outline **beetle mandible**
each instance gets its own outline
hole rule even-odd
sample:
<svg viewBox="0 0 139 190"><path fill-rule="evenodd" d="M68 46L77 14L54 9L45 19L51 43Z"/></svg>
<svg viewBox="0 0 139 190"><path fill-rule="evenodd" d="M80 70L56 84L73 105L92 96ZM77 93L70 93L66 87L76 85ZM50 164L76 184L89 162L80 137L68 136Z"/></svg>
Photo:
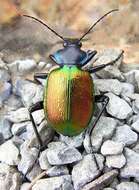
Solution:
<svg viewBox="0 0 139 190"><path fill-rule="evenodd" d="M95 120L92 127L90 128L89 133L90 134L97 123L102 114L106 107L109 101L108 97L104 95L94 95L93 86L93 81L90 73L94 73L114 63L104 64L99 65L91 68L87 70L82 70L82 66L86 64L96 55L97 51L85 51L81 49L82 44L81 41L94 27L97 23L109 14L113 12L119 10L115 9L110 11L104 15L93 24L81 38L77 39L64 38L46 24L40 20L34 17L27 15L23 15L23 16L31 18L37 21L45 26L52 32L65 42L63 44L64 48L57 51L49 57L60 67L53 70L48 74L44 73L39 73L34 75L34 79L38 82L38 79L47 79L44 96L44 102L38 102L32 106L29 110L30 116L33 126L34 131L41 149L45 149L44 148L43 142L35 124L32 114L35 111L43 108L48 122L55 130L57 132L66 136L75 136L79 134L86 129L93 115L95 103L103 103L102 108Z"/></svg>

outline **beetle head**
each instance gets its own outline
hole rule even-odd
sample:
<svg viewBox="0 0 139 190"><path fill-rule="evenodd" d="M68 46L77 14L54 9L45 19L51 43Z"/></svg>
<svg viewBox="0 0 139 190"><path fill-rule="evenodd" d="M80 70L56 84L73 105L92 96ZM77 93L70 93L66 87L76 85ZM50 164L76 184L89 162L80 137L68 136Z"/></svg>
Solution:
<svg viewBox="0 0 139 190"><path fill-rule="evenodd" d="M64 41L63 46L66 47L72 47L70 46L74 47L72 46L76 47L81 48L82 44L79 40L80 39L72 38L66 38Z"/></svg>

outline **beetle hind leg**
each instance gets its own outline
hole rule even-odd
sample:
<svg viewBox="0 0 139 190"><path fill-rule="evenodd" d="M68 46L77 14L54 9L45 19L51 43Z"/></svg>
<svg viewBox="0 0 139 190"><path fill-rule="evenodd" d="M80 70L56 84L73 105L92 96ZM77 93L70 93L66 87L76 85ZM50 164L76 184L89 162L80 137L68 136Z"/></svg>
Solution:
<svg viewBox="0 0 139 190"><path fill-rule="evenodd" d="M33 128L35 134L38 141L40 147L44 146L43 145L43 144L42 140L40 136L36 125L32 114L33 112L38 110L43 109L43 101L39 102L38 102L30 107L29 109L29 113Z"/></svg>
<svg viewBox="0 0 139 190"><path fill-rule="evenodd" d="M90 144L86 145L89 147L89 151L87 148L88 153L93 152L93 149L91 141L91 135L94 128L98 122L104 111L109 101L109 97L104 95L96 95L95 98L95 103L102 103L102 109L100 111L93 124L88 130L87 128L86 134L87 132L86 137L88 139L88 143ZM85 144L84 146L86 146Z"/></svg>

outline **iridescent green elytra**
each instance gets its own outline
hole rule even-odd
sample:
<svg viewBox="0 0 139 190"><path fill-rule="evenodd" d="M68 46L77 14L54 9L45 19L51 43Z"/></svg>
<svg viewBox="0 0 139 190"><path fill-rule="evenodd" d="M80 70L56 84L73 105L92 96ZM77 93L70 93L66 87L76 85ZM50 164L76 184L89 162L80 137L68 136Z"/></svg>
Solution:
<svg viewBox="0 0 139 190"><path fill-rule="evenodd" d="M70 136L74 136L80 133L87 127L90 120L93 114L93 84L92 79L88 71L83 71L76 66L72 66L70 67L65 65L63 68L59 68L52 71L49 73L48 77L44 99L44 108L47 119L50 125L58 132L64 135Z"/></svg>

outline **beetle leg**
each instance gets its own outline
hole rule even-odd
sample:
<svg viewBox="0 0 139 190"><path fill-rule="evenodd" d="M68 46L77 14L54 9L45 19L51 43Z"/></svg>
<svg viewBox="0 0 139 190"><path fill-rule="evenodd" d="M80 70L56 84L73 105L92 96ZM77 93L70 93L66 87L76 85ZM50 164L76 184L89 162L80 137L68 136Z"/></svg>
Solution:
<svg viewBox="0 0 139 190"><path fill-rule="evenodd" d="M100 111L93 124L92 127L90 127L87 131L88 134L87 134L89 138L89 145L91 149L91 152L93 152L92 144L91 141L91 137L90 137L94 128L98 122L107 105L109 101L109 97L108 97L104 95L96 95L95 98L95 103L102 103L103 105L101 110Z"/></svg>
<svg viewBox="0 0 139 190"><path fill-rule="evenodd" d="M99 66L94 66L94 67L89 69L88 72L93 73L94 73L101 70L106 67L112 65L119 60L119 58L123 55L124 51L122 51L120 55L113 61L109 63L105 64L97 65Z"/></svg>
<svg viewBox="0 0 139 190"><path fill-rule="evenodd" d="M97 51L95 50L93 51L89 50L85 53L87 53L87 58L85 58L82 62L82 66L83 66L89 62L97 53Z"/></svg>
<svg viewBox="0 0 139 190"><path fill-rule="evenodd" d="M34 131L37 139L40 146L41 148L43 145L43 144L42 140L40 136L37 128L33 117L32 114L33 112L38 110L43 109L43 102L41 101L42 102L38 102L30 107L29 110L30 119L31 119Z"/></svg>
<svg viewBox="0 0 139 190"><path fill-rule="evenodd" d="M34 76L34 80L40 84L42 83L38 80L40 79L46 79L48 75L48 73L35 73Z"/></svg>

